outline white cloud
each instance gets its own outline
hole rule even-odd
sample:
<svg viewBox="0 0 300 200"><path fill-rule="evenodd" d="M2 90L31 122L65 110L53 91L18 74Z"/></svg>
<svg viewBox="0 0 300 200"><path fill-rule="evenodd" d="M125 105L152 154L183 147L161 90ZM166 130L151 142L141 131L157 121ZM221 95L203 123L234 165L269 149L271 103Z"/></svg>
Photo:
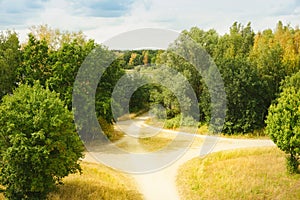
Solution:
<svg viewBox="0 0 300 200"><path fill-rule="evenodd" d="M13 29L20 30L22 36L25 33L27 28L33 25L46 24L54 28L73 31L83 30L87 36L94 39L98 42L102 42L113 36L123 32L140 28L162 28L171 29L179 31L196 26L206 30L212 28L216 29L221 34L226 33L235 20L244 24L250 21L252 22L252 26L256 31L275 27L276 23L280 20L293 26L300 24L300 3L296 0L251 0L246 1L236 0L212 0L208 1L204 0L144 0L128 0L124 1L118 0L111 1L105 0L98 1L94 0L85 1L81 0L77 1L73 0L51 0L45 1L41 0L34 4L33 1L25 0L18 0L19 4L15 9L13 1L3 0L0 3L1 8L0 15L0 29Z"/></svg>

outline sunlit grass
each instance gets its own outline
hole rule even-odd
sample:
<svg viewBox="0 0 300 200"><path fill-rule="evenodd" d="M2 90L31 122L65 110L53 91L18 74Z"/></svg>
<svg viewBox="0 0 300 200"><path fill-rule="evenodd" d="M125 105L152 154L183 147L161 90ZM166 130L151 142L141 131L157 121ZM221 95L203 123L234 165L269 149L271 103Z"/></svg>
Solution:
<svg viewBox="0 0 300 200"><path fill-rule="evenodd" d="M125 141L117 143L116 146L125 151L134 153L138 153L153 152L161 150L165 148L173 142L176 136L176 134L163 131L162 131L156 135L151 137L141 138L135 138L137 139L132 138L128 143L125 139ZM191 148L200 147L203 143L203 139L199 138L194 138L191 144ZM181 148L180 144L175 144L174 145L179 147L177 148ZM179 143L181 142L179 141L175 141Z"/></svg>
<svg viewBox="0 0 300 200"><path fill-rule="evenodd" d="M285 160L285 156L279 149L272 147L274 148L262 148L228 151L211 154L204 158L196 158L189 161L180 167L177 179L177 183L180 193L182 199L237 199L284 199L295 200L300 199L300 174L294 175L288 175L286 171Z"/></svg>
<svg viewBox="0 0 300 200"><path fill-rule="evenodd" d="M141 194L138 192L134 182L130 177L100 164L96 164L84 162L81 164L83 171L82 175L76 174L70 175L63 179L64 185L57 186L57 190L53 192L49 195L49 200L113 200L139 200L143 199ZM3 194L0 194L0 200L5 200Z"/></svg>
<svg viewBox="0 0 300 200"><path fill-rule="evenodd" d="M139 142L142 146L142 148L148 152L154 152L160 150L170 144L175 137L174 134L166 133L168 132L160 132L160 133L152 137L143 138L139 138Z"/></svg>
<svg viewBox="0 0 300 200"><path fill-rule="evenodd" d="M64 180L64 185L58 186L57 190L49 195L49 200L70 200L68 199L77 200L94 200L105 199L109 200L113 199L120 200L126 199L131 200L138 200L142 199L142 197L137 190L133 181L130 177L100 164L96 164L83 162L81 166L82 166L83 171L82 175L77 174L68 176Z"/></svg>

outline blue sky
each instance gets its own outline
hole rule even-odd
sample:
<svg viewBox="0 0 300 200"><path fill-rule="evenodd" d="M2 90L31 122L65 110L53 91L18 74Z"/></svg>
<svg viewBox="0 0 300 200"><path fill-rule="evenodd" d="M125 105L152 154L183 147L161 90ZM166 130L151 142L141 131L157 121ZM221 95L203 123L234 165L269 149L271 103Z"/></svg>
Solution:
<svg viewBox="0 0 300 200"><path fill-rule="evenodd" d="M89 38L93 38L98 42L102 42L113 36L123 32L140 28L161 28L179 31L197 26L205 30L212 28L216 29L220 34L224 34L233 23L235 21L245 24L250 20L255 31L262 30L266 28L274 28L279 19L285 23L289 23L293 26L300 25L300 0L197 0L0 0L0 30L13 29L17 31L20 35L21 39L25 39L30 27L34 25L47 24L52 27L64 30L75 31L82 30Z"/></svg>

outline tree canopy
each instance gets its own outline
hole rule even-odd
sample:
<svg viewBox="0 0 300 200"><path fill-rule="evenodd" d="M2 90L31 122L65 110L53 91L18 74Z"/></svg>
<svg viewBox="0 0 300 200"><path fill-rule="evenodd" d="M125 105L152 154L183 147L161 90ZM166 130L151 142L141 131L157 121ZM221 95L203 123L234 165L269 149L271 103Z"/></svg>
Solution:
<svg viewBox="0 0 300 200"><path fill-rule="evenodd" d="M54 189L55 184L60 183L63 177L71 173L75 173L81 169L77 159L83 156L83 146L77 133L74 126L72 113L68 110L55 92L51 92L48 88L44 89L39 82L34 82L33 86L25 85L21 85L10 95L5 96L0 107L0 184L6 187L5 196L10 199L45 199L48 193Z"/></svg>
<svg viewBox="0 0 300 200"><path fill-rule="evenodd" d="M288 78L282 83L281 92L275 102L275 103L270 106L268 116L266 122L267 124L266 131L279 148L289 155L287 164L289 173L297 172L300 160L300 100L300 71L294 75Z"/></svg>

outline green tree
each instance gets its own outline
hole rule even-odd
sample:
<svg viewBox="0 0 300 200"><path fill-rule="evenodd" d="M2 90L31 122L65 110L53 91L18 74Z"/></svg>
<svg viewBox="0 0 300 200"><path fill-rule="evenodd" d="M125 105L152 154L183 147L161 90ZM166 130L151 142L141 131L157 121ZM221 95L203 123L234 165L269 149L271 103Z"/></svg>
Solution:
<svg viewBox="0 0 300 200"><path fill-rule="evenodd" d="M121 77L125 74L124 70L120 67L120 62L113 53L104 48L102 48L103 54L107 54L107 58L104 59L115 58L106 69L102 76L98 85L97 88L95 96L96 101L95 105L97 117L103 117L107 122L112 123L113 123L113 117L111 109L111 105L112 93L116 84ZM100 52L99 48L98 49Z"/></svg>
<svg viewBox="0 0 300 200"><path fill-rule="evenodd" d="M60 98L63 100L68 107L69 110L71 110L72 104L72 99L73 85L78 71L81 65L86 57L92 50L92 49L96 48L96 44L92 40L86 41L86 43L81 44L76 39L69 43L63 43L61 47L57 50L51 53L49 59L49 67L51 70L51 75L46 82L50 89L60 94Z"/></svg>
<svg viewBox="0 0 300 200"><path fill-rule="evenodd" d="M0 34L0 99L6 94L11 93L15 86L17 81L16 76L16 72L21 60L21 56L19 42L18 38L16 33L8 31L8 32Z"/></svg>
<svg viewBox="0 0 300 200"><path fill-rule="evenodd" d="M50 67L51 65L49 57L49 53L50 51L47 43L46 40L40 40L36 39L34 35L30 34L29 35L29 41L24 47L22 51L22 62L18 69L18 78L21 83L27 83L32 85L35 80L40 80L41 85L45 85L46 81L51 75L51 69Z"/></svg>
<svg viewBox="0 0 300 200"><path fill-rule="evenodd" d="M230 33L223 36L219 39L213 55L216 62L220 60L228 58L243 57L248 57L249 54L254 42L254 37L255 35L251 27L251 23L248 23L246 27L243 26L239 23L235 22L230 28Z"/></svg>
<svg viewBox="0 0 300 200"><path fill-rule="evenodd" d="M288 155L287 160L287 168L290 173L294 173L298 171L298 169L300 158L300 100L300 91L299 93L300 85L300 71L294 75L286 79L283 83L281 92L275 103L270 106L268 115L266 121L267 126L266 129L266 133L268 133L277 146Z"/></svg>
<svg viewBox="0 0 300 200"><path fill-rule="evenodd" d="M0 181L1 185L5 186L5 196L9 199L46 199L47 194L54 189L56 183L61 183L63 177L71 173L75 173L81 169L77 159L82 157L83 146L75 130L72 113L65 107L62 101L58 98L58 94L42 87L37 81L33 86L21 85L10 95L5 96L0 107Z"/></svg>
<svg viewBox="0 0 300 200"><path fill-rule="evenodd" d="M199 44L206 50L208 54L213 57L216 47L217 43L218 45L219 36L217 32L213 29L211 29L207 31L202 30L197 27L193 27L188 31L182 31L184 32L182 33L187 35Z"/></svg>
<svg viewBox="0 0 300 200"><path fill-rule="evenodd" d="M232 58L224 60L222 63L219 63L219 67L224 81L226 94L227 98L227 105L226 120L224 126L224 132L229 134L240 133L245 133L250 132L256 129L262 128L264 125L264 119L265 113L267 109L264 104L264 95L265 87L264 83L260 80L257 72L250 62L245 58Z"/></svg>
<svg viewBox="0 0 300 200"><path fill-rule="evenodd" d="M284 67L283 61L283 50L279 43L275 42L274 44L274 36L271 30L266 30L262 33L258 33L255 38L255 41L253 49L250 54L250 59L253 64L256 68L259 74L261 80L265 82L267 86L264 97L266 102L267 107L269 107L271 103L276 97L276 96L279 91L280 82L282 81L287 74Z"/></svg>

